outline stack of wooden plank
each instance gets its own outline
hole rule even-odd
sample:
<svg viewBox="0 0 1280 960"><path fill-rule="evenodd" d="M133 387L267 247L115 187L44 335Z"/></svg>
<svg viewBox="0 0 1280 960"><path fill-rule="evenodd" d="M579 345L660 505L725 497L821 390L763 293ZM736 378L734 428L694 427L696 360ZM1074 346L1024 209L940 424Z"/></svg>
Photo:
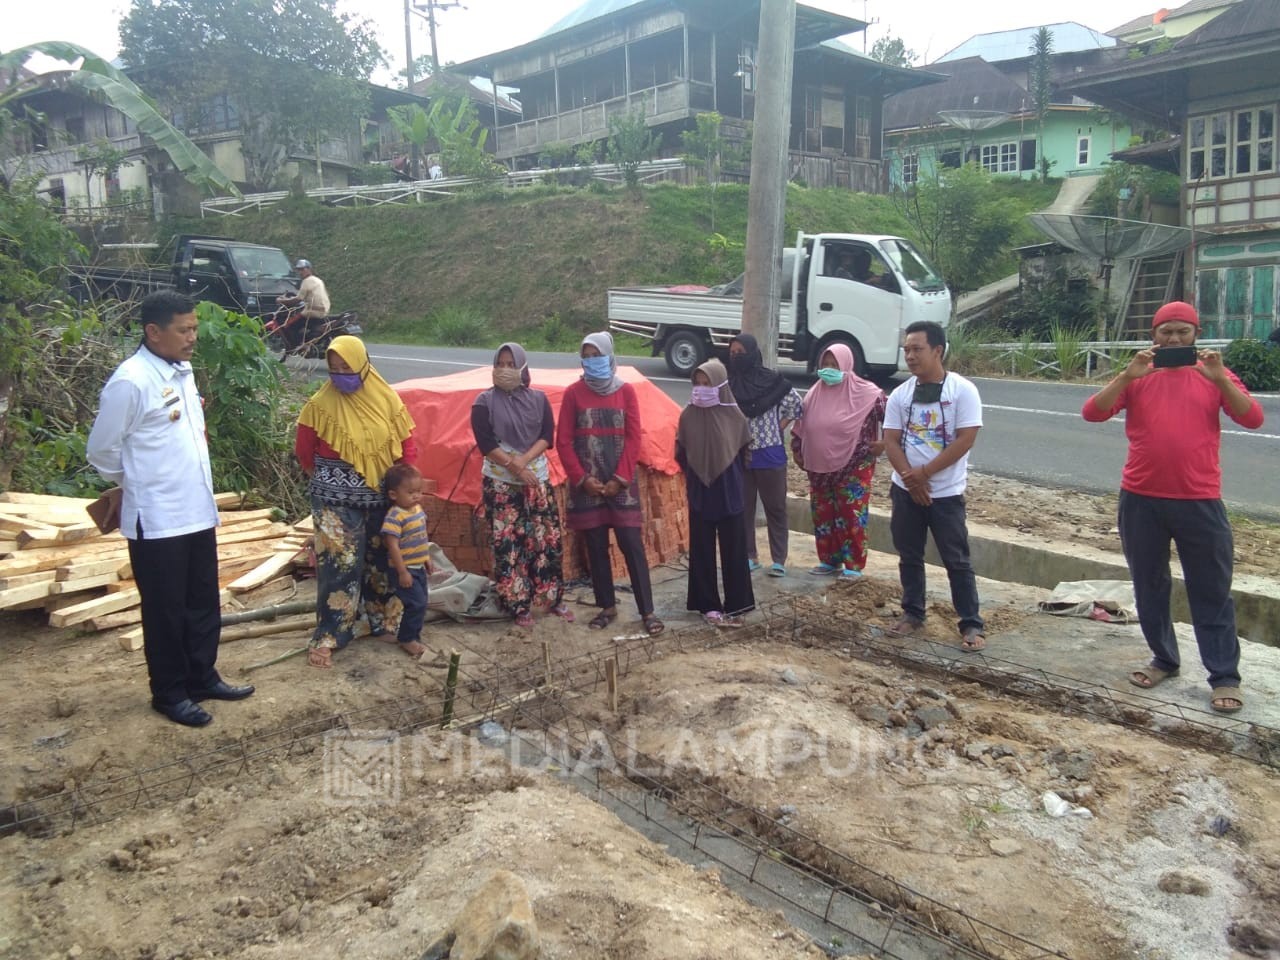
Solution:
<svg viewBox="0 0 1280 960"><path fill-rule="evenodd" d="M45 609L51 626L103 630L140 623L140 597L130 569L127 542L119 532L101 535L84 510L91 500L14 492L0 494L0 610ZM217 500L221 524L217 531L219 568L224 604L236 595L248 592L289 574L313 533L310 516L293 526L273 520L274 509L243 510L240 494L219 494ZM122 644L134 650L133 638L124 638Z"/></svg>

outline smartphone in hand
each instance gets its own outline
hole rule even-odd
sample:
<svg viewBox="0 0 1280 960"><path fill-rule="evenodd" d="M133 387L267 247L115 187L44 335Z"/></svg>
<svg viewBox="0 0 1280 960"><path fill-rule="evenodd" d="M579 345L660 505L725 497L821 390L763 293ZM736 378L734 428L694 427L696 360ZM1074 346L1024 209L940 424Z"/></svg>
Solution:
<svg viewBox="0 0 1280 960"><path fill-rule="evenodd" d="M1198 349L1194 346L1167 346L1153 350L1153 367L1173 367L1194 365L1198 359Z"/></svg>

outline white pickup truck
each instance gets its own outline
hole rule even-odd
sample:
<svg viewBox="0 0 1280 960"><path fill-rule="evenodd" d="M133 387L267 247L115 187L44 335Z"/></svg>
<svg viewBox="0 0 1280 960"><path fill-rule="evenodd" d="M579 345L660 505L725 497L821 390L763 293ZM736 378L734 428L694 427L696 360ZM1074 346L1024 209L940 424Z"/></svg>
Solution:
<svg viewBox="0 0 1280 960"><path fill-rule="evenodd" d="M886 374L905 369L901 351L902 330L913 321L928 320L948 325L951 314L951 298L943 279L907 239L884 235L799 233L795 247L784 250L782 301L780 305L779 357L804 362L812 372L826 347L840 341L851 347L859 374ZM663 354L672 373L686 377L711 354L725 355L731 338L741 332L743 275L728 283L702 292L675 292L659 287L610 289L608 293L608 316L612 330L651 339L653 356Z"/></svg>

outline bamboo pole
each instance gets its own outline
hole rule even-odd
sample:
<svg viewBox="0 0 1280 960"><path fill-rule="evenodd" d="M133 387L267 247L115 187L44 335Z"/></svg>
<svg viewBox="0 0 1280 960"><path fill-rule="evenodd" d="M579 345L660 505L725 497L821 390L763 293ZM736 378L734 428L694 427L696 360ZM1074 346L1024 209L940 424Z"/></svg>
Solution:
<svg viewBox="0 0 1280 960"><path fill-rule="evenodd" d="M315 601L292 601L261 608L252 609L223 615L221 621L223 626L259 620L274 620L280 617L311 612L315 610Z"/></svg>
<svg viewBox="0 0 1280 960"><path fill-rule="evenodd" d="M240 667L240 673L244 675L256 670L280 663L292 658L306 653L310 647L304 646L268 660Z"/></svg>
<svg viewBox="0 0 1280 960"><path fill-rule="evenodd" d="M449 666L445 686L445 699L441 727L443 729L449 726L453 715L458 675L461 653L456 650L451 650Z"/></svg>

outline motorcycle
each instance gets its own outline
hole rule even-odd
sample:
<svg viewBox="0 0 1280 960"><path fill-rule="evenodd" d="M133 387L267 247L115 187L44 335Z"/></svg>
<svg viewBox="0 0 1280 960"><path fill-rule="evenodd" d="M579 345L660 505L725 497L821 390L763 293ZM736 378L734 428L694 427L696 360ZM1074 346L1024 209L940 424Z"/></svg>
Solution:
<svg viewBox="0 0 1280 960"><path fill-rule="evenodd" d="M270 348L281 352L280 361L285 361L290 355L308 358L324 358L332 339L342 335L361 336L363 331L357 314L354 310L318 318L307 318L303 316L303 305L299 303L291 305L280 304L275 311L265 317L263 323L264 335Z"/></svg>

